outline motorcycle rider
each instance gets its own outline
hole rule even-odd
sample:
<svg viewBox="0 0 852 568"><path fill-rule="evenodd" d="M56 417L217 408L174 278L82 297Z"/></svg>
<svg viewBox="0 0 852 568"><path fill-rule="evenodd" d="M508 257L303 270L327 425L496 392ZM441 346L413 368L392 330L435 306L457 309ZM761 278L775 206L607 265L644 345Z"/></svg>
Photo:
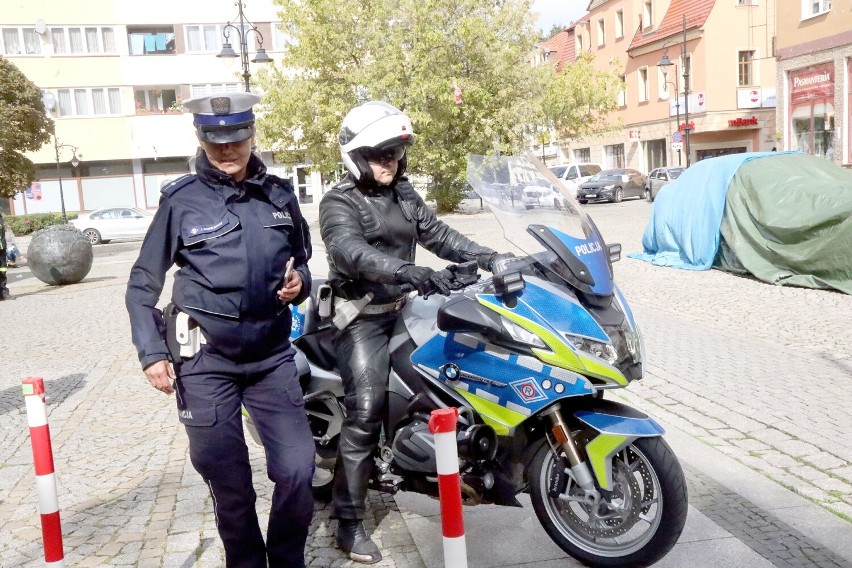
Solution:
<svg viewBox="0 0 852 568"><path fill-rule="evenodd" d="M439 272L414 264L416 246L418 242L437 256L455 263L476 260L481 269L490 270L497 254L494 250L477 244L437 219L404 175L407 164L406 151L415 141L411 120L400 110L384 102L372 101L353 108L345 117L339 135L340 152L348 174L323 197L319 207L321 236L326 247L329 266L329 282L335 292L335 311L342 311L346 303L372 294L372 299L349 324L336 332L333 340L344 385L347 414L340 437L337 475L334 482L332 498L332 517L338 519L337 546L357 562L374 563L382 559L378 546L367 536L363 524L366 493L385 409L389 367L388 343L407 296L401 286L407 284L422 293L450 293L450 282Z"/></svg>

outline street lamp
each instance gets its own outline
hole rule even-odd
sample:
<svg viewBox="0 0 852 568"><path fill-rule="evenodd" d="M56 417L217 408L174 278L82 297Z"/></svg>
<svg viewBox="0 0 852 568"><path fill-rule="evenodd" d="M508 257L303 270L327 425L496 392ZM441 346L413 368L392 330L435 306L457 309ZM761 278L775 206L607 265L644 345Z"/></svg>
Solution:
<svg viewBox="0 0 852 568"><path fill-rule="evenodd" d="M256 34L259 45L255 57L250 61L256 63L268 63L273 62L262 46L263 38L257 27L247 20L244 15L243 9L245 6L241 1L234 4L238 7L239 27L235 26L233 21L229 22L224 26L223 31L224 40L221 52L216 56L220 58L235 58L237 56L229 40L230 36L230 32L229 28L235 31L239 41L241 62L246 92L250 92L250 77L248 53L248 35L252 32Z"/></svg>
<svg viewBox="0 0 852 568"><path fill-rule="evenodd" d="M688 110L689 90L689 61L687 58L686 18L685 13L683 16L683 40L681 44L681 57L684 65L683 69L684 89L683 87L684 99L684 126L686 161L686 166L689 167L690 163L690 150L689 135L690 131ZM665 78L667 69L672 63L667 54L668 48L664 52L661 60L658 64L662 69ZM666 42L662 47L666 47Z"/></svg>
<svg viewBox="0 0 852 568"><path fill-rule="evenodd" d="M662 61L660 65L665 84L670 85L675 88L676 123L679 131L680 125L680 114L679 110L680 106L679 101L679 85L677 64L675 64L675 84L667 80L667 69L668 65L662 65ZM678 166L681 166L681 151L679 148L678 153ZM668 57L664 55L664 60Z"/></svg>
<svg viewBox="0 0 852 568"><path fill-rule="evenodd" d="M72 151L72 158L70 162L73 168L76 168L80 162L79 157L83 156L81 153L78 157L78 147L68 144L60 144L57 137L54 135L55 156L60 195L62 220L63 224L67 223L67 216L65 207L64 194L60 166L60 149L65 148L70 148Z"/></svg>

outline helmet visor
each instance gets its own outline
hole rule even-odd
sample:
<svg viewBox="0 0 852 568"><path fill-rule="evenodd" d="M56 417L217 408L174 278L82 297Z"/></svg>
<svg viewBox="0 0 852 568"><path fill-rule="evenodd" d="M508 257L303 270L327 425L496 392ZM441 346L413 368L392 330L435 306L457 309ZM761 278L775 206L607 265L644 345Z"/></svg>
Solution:
<svg viewBox="0 0 852 568"><path fill-rule="evenodd" d="M376 163L387 163L393 161L400 161L405 154L406 150L406 146L395 146L393 147L380 149L370 148L363 148L360 151L365 160Z"/></svg>

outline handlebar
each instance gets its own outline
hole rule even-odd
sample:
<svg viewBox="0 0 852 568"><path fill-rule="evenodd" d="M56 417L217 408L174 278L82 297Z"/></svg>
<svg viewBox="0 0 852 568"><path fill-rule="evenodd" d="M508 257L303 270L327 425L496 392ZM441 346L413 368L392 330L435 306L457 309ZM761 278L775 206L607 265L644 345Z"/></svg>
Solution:
<svg viewBox="0 0 852 568"><path fill-rule="evenodd" d="M475 283L479 280L478 265L477 261L472 260L458 264L452 264L437 272L444 276L449 283L451 290L458 290ZM437 292L433 289L421 294L425 299ZM409 289L405 294L416 289L412 286L407 284L402 286Z"/></svg>

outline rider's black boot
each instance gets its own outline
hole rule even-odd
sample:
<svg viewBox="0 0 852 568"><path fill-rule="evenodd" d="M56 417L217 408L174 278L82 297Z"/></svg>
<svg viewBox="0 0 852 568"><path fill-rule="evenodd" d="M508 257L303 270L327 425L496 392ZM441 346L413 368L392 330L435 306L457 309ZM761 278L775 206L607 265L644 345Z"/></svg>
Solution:
<svg viewBox="0 0 852 568"><path fill-rule="evenodd" d="M355 519L340 519L339 521L336 539L338 547L345 552L349 554L350 559L356 562L370 564L378 562L383 558L377 546L366 534L362 521Z"/></svg>

